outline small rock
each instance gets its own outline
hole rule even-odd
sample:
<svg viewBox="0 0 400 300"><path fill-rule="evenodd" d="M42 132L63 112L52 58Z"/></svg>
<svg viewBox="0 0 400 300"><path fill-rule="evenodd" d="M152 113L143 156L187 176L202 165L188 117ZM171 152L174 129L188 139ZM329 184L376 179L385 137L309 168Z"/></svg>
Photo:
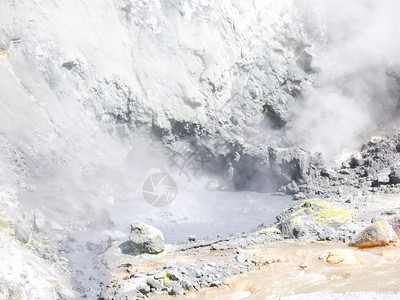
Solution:
<svg viewBox="0 0 400 300"><path fill-rule="evenodd" d="M382 142L383 138L379 136L372 136L369 141L368 144L368 146L372 146L378 144L381 140Z"/></svg>
<svg viewBox="0 0 400 300"><path fill-rule="evenodd" d="M333 250L328 250L323 253L319 258L320 259L331 264L344 265L359 265L363 263L363 261L358 258L353 251L346 249L331 249Z"/></svg>
<svg viewBox="0 0 400 300"><path fill-rule="evenodd" d="M350 167L355 168L359 167L364 165L364 161L361 153L359 152L358 152L354 154L350 157Z"/></svg>
<svg viewBox="0 0 400 300"><path fill-rule="evenodd" d="M195 242L196 241L196 237L194 235L190 235L188 238L188 241L191 242Z"/></svg>
<svg viewBox="0 0 400 300"><path fill-rule="evenodd" d="M164 251L165 246L164 243L164 238L162 232L153 226L147 225L142 222L137 221L131 224L131 231L129 239L130 239L133 248L136 252L140 253L156 254Z"/></svg>
<svg viewBox="0 0 400 300"><path fill-rule="evenodd" d="M169 294L172 295L183 295L184 293L184 291L181 285L177 284L176 284L169 290Z"/></svg>
<svg viewBox="0 0 400 300"><path fill-rule="evenodd" d="M344 175L350 175L351 173L349 170L345 169L341 169L337 172Z"/></svg>
<svg viewBox="0 0 400 300"><path fill-rule="evenodd" d="M369 226L358 234L355 238L353 242L348 245L353 246L360 248L365 248L397 244L398 240L396 233L392 227L388 223L384 221L378 221Z"/></svg>
<svg viewBox="0 0 400 300"><path fill-rule="evenodd" d="M181 275L177 272L172 272L169 274L169 278L174 281L181 281Z"/></svg>
<svg viewBox="0 0 400 300"><path fill-rule="evenodd" d="M308 208L312 208L312 205L309 201L305 201L301 206L301 207Z"/></svg>
<svg viewBox="0 0 400 300"><path fill-rule="evenodd" d="M189 281L187 280L183 280L181 283L182 288L187 291L194 290L195 288L193 284Z"/></svg>
<svg viewBox="0 0 400 300"><path fill-rule="evenodd" d="M381 172L377 174L376 175L372 183L372 186L376 187L380 185L384 185L389 184L390 179L389 176L388 172Z"/></svg>
<svg viewBox="0 0 400 300"><path fill-rule="evenodd" d="M160 273L157 273L153 276L155 280L159 280L164 278L166 275L166 274L162 272L158 272Z"/></svg>
<svg viewBox="0 0 400 300"><path fill-rule="evenodd" d="M217 287L222 286L222 282L220 281L213 281L212 283L211 281L210 287Z"/></svg>
<svg viewBox="0 0 400 300"><path fill-rule="evenodd" d="M394 169L390 172L389 177L389 183L392 184L399 184L400 182L400 169Z"/></svg>
<svg viewBox="0 0 400 300"><path fill-rule="evenodd" d="M293 194L293 199L296 200L303 200L307 198L307 197L304 193L300 192L301 193L298 193L294 195Z"/></svg>
<svg viewBox="0 0 400 300"><path fill-rule="evenodd" d="M196 268L193 272L195 277L198 278L199 278L203 276L203 272L201 270L197 269Z"/></svg>
<svg viewBox="0 0 400 300"><path fill-rule="evenodd" d="M144 286L140 286L138 290L140 290L138 291L145 295L149 293L150 291L150 287L147 285L142 285Z"/></svg>
<svg viewBox="0 0 400 300"><path fill-rule="evenodd" d="M207 265L214 268L215 266L216 268L216 263L214 262L209 262Z"/></svg>
<svg viewBox="0 0 400 300"><path fill-rule="evenodd" d="M151 288L157 289L158 285L158 284L153 278L149 277L148 279L147 277L146 284Z"/></svg>
<svg viewBox="0 0 400 300"><path fill-rule="evenodd" d="M298 267L304 270L307 269L309 269L310 265L309 267L309 263L305 262L306 263L303 263Z"/></svg>
<svg viewBox="0 0 400 300"><path fill-rule="evenodd" d="M77 64L73 61L68 61L64 62L61 66L61 67L65 68L69 70L72 70L76 65Z"/></svg>
<svg viewBox="0 0 400 300"><path fill-rule="evenodd" d="M325 169L323 169L320 174L322 177L333 178L335 178L336 177L333 171Z"/></svg>
<svg viewBox="0 0 400 300"><path fill-rule="evenodd" d="M396 145L396 148L397 152L400 152L400 143Z"/></svg>
<svg viewBox="0 0 400 300"><path fill-rule="evenodd" d="M346 160L346 162L345 160L342 164L342 168L346 169L349 168L350 168L350 162ZM342 170L340 170L339 173L342 173L340 171Z"/></svg>
<svg viewBox="0 0 400 300"><path fill-rule="evenodd" d="M248 258L244 253L240 252L237 256L236 254L235 260L240 263L243 263L247 261L248 259Z"/></svg>
<svg viewBox="0 0 400 300"><path fill-rule="evenodd" d="M371 223L374 223L380 221L387 221L382 217L374 217L371 219Z"/></svg>

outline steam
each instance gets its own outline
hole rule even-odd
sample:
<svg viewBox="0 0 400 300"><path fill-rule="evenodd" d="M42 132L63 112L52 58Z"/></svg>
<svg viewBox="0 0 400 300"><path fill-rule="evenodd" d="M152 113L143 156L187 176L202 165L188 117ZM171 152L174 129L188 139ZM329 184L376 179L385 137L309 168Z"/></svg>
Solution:
<svg viewBox="0 0 400 300"><path fill-rule="evenodd" d="M304 24L308 36L313 42L313 50L316 54L312 65L321 70L316 78L316 87L309 89L305 94L304 102L299 107L295 107L295 116L292 129L301 137L301 143L310 150L322 152L327 160L331 161L343 148L358 149L361 142L365 142L370 135L381 133L384 125L393 117L393 113L399 101L398 87L400 82L391 72L398 65L400 57L399 49L400 41L396 37L400 22L395 13L400 7L400 3L394 0L376 1L365 0L347 1L303 1L299 4L314 8L310 9L303 9L303 17L308 19ZM318 30L314 27L317 23Z"/></svg>

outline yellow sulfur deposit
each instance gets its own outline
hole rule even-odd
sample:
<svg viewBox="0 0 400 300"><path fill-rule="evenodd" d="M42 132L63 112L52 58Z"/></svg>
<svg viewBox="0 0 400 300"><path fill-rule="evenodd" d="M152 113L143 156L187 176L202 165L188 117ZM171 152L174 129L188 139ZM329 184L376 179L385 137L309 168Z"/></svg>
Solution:
<svg viewBox="0 0 400 300"><path fill-rule="evenodd" d="M0 57L7 57L8 54L6 50L4 49L0 49Z"/></svg>
<svg viewBox="0 0 400 300"><path fill-rule="evenodd" d="M327 224L340 223L344 223L350 221L353 211L341 208L342 207L335 206L323 200L315 199L309 199L303 201L298 205L296 211L291 215L294 216L302 214L307 210L310 210L310 215L318 222Z"/></svg>

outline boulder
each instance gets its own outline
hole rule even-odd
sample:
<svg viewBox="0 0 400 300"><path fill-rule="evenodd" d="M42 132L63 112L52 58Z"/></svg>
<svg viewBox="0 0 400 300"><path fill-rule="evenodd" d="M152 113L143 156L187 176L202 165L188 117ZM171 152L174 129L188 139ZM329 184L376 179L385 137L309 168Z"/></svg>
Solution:
<svg viewBox="0 0 400 300"><path fill-rule="evenodd" d="M378 221L369 226L362 231L355 237L353 242L348 245L360 248L366 248L396 244L397 244L398 240L396 233L392 227L388 223L384 221Z"/></svg>
<svg viewBox="0 0 400 300"><path fill-rule="evenodd" d="M145 253L152 254L156 254L164 251L165 247L164 242L164 238L162 232L156 228L152 226L144 224L143 222L136 221L131 224L131 231L129 239L134 250L136 252L139 254Z"/></svg>
<svg viewBox="0 0 400 300"><path fill-rule="evenodd" d="M319 259L331 264L342 265L358 265L362 264L362 260L357 257L354 252L354 251L347 249L332 249L324 252L319 258Z"/></svg>
<svg viewBox="0 0 400 300"><path fill-rule="evenodd" d="M306 215L297 215L299 216L294 216L287 219L278 224L278 227L281 231L284 236L291 238L303 239L307 240L311 239L324 240L331 240L335 239L336 235L336 231L332 228L322 224L318 223L312 216Z"/></svg>

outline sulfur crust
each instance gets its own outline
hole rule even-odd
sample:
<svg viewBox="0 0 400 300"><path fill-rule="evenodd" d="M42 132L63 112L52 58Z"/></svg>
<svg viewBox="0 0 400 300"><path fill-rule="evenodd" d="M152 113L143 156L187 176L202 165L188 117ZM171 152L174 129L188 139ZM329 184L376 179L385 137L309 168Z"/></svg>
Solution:
<svg viewBox="0 0 400 300"><path fill-rule="evenodd" d="M293 217L302 214L307 210L311 211L310 215L319 223L331 224L335 223L340 224L350 221L352 216L353 212L352 210L344 209L338 206L335 206L323 200L315 199L310 199L302 201L297 207L297 209L291 216ZM310 203L312 206L311 208L303 207L306 202Z"/></svg>

